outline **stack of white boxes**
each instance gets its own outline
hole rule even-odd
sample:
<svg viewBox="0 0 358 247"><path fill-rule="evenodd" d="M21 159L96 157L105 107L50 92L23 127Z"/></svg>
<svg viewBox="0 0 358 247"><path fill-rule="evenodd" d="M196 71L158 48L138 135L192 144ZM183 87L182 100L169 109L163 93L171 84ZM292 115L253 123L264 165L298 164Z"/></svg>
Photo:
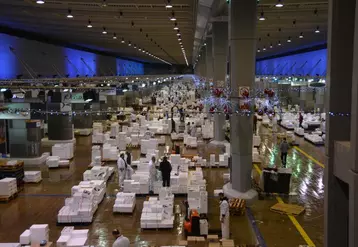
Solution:
<svg viewBox="0 0 358 247"><path fill-rule="evenodd" d="M132 134L131 137L131 145L136 147L139 146L139 135L137 134Z"/></svg>
<svg viewBox="0 0 358 247"><path fill-rule="evenodd" d="M42 241L44 240L48 242L49 240L49 226L46 224L35 224L31 226L29 230L30 230L30 243L33 244L38 244Z"/></svg>
<svg viewBox="0 0 358 247"><path fill-rule="evenodd" d="M60 157L56 156L49 156L46 161L46 165L50 168L52 168L59 167L60 163Z"/></svg>
<svg viewBox="0 0 358 247"><path fill-rule="evenodd" d="M203 139L210 139L214 137L213 130L213 123L208 121L206 121L206 122L202 127L202 133Z"/></svg>
<svg viewBox="0 0 358 247"><path fill-rule="evenodd" d="M107 181L109 178L114 172L114 167L100 166L95 166L90 170L86 170L83 174L83 179L84 181L99 180Z"/></svg>
<svg viewBox="0 0 358 247"><path fill-rule="evenodd" d="M0 180L0 196L3 197L9 197L17 193L17 182L16 178L4 178Z"/></svg>
<svg viewBox="0 0 358 247"><path fill-rule="evenodd" d="M113 138L117 137L117 135L119 131L119 124L117 123L113 123L111 124L110 133L110 137L115 137Z"/></svg>
<svg viewBox="0 0 358 247"><path fill-rule="evenodd" d="M229 160L229 156L226 152L225 154L220 154L219 157L219 166L222 167L228 167Z"/></svg>
<svg viewBox="0 0 358 247"><path fill-rule="evenodd" d="M112 146L108 144L104 144L103 147L103 160L110 160L117 161L118 157L119 154L116 146Z"/></svg>
<svg viewBox="0 0 358 247"><path fill-rule="evenodd" d="M260 155L257 148L253 148L252 151L252 162L255 163L261 163L261 160Z"/></svg>
<svg viewBox="0 0 358 247"><path fill-rule="evenodd" d="M216 165L216 155L214 154L210 154L210 167L215 167Z"/></svg>
<svg viewBox="0 0 358 247"><path fill-rule="evenodd" d="M70 226L68 227L64 227L59 238L56 243L56 247L80 247L85 246L86 242L87 242L89 230L87 229L78 230L74 230L74 226Z"/></svg>
<svg viewBox="0 0 358 247"><path fill-rule="evenodd" d="M64 160L72 159L74 155L74 151L73 143L67 143L63 144L56 144L53 146L52 147L52 154L53 156L57 156Z"/></svg>
<svg viewBox="0 0 358 247"><path fill-rule="evenodd" d="M193 137L189 136L187 138L187 146L191 148L196 148L197 146L197 137Z"/></svg>
<svg viewBox="0 0 358 247"><path fill-rule="evenodd" d="M72 186L71 193L72 197L66 198L65 202L65 206L62 207L59 212L57 218L58 223L88 223L92 222L93 216L98 207L98 204L103 200L105 192L106 187L106 183L101 180L93 180L91 181L83 181L77 186Z"/></svg>
<svg viewBox="0 0 358 247"><path fill-rule="evenodd" d="M254 135L253 138L253 147L259 147L261 143L261 139L260 136L256 135Z"/></svg>
<svg viewBox="0 0 358 247"><path fill-rule="evenodd" d="M150 138L149 140L142 139L141 142L141 153L143 154L147 154L148 149L154 150L158 149L158 140L154 138Z"/></svg>
<svg viewBox="0 0 358 247"><path fill-rule="evenodd" d="M93 125L93 133L101 133L105 132L103 130L103 124L99 122L94 122Z"/></svg>
<svg viewBox="0 0 358 247"><path fill-rule="evenodd" d="M199 213L203 213L207 214L208 212L208 194L206 190L206 181L203 177L203 174L202 169L197 167L195 171L190 171L189 176L188 197L189 208L192 209L196 209Z"/></svg>
<svg viewBox="0 0 358 247"><path fill-rule="evenodd" d="M136 203L135 193L127 193L119 192L118 194L117 192L115 203L113 207L113 212L124 213L132 213L135 207Z"/></svg>
<svg viewBox="0 0 358 247"><path fill-rule="evenodd" d="M97 157L101 157L99 159L100 161L102 156L101 153L101 147L97 145L93 146L92 145L91 159L91 163L92 161L93 165L96 165L96 161L97 161L99 160L95 158ZM101 165L100 163L99 165Z"/></svg>
<svg viewBox="0 0 358 247"><path fill-rule="evenodd" d="M158 140L158 145L165 145L165 140L166 142L165 137L166 136L160 136L160 138Z"/></svg>
<svg viewBox="0 0 358 247"><path fill-rule="evenodd" d="M198 156L194 156L192 160L198 165L196 166L202 167L206 167L208 165L206 159L201 158L203 157Z"/></svg>
<svg viewBox="0 0 358 247"><path fill-rule="evenodd" d="M230 173L224 173L223 176L224 183L226 183L230 181Z"/></svg>
<svg viewBox="0 0 358 247"><path fill-rule="evenodd" d="M24 182L29 183L37 183L41 181L42 180L41 171L25 171L24 174Z"/></svg>
<svg viewBox="0 0 358 247"><path fill-rule="evenodd" d="M116 135L117 146L120 151L125 151L127 146L127 133L125 132L119 132L117 136Z"/></svg>
<svg viewBox="0 0 358 247"><path fill-rule="evenodd" d="M142 229L165 228L173 228L174 224L173 206L174 202L174 195L166 192L161 192L168 189L164 188L160 191L159 201L157 197L150 197L149 200L144 202L140 221Z"/></svg>

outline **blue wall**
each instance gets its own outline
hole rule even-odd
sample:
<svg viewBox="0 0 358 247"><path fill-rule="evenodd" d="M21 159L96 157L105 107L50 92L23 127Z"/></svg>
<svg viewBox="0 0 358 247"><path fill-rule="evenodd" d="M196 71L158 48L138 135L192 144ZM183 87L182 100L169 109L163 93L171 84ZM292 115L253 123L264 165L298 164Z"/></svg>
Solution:
<svg viewBox="0 0 358 247"><path fill-rule="evenodd" d="M26 70L24 65L20 62L20 59L26 63L33 71L35 75L39 74L43 77L51 77L59 72L62 76L76 77L78 73L79 76L108 75L140 75L144 74L144 64L114 57L104 56L97 54L43 43L36 41L25 39L0 33L0 79L15 79L17 75L22 74L24 78L31 78ZM9 46L14 48L18 56L18 58L10 51ZM86 62L84 63L81 58Z"/></svg>
<svg viewBox="0 0 358 247"><path fill-rule="evenodd" d="M256 75L300 75L304 76L309 75L313 76L317 75L324 76L326 75L327 55L327 49L318 50L309 52L276 58L259 61L256 64Z"/></svg>

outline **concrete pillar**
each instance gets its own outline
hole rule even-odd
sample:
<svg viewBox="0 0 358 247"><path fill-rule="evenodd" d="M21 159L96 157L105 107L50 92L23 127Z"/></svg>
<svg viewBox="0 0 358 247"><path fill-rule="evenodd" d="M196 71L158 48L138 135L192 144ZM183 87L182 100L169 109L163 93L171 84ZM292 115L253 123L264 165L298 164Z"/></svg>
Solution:
<svg viewBox="0 0 358 247"><path fill-rule="evenodd" d="M252 159L253 123L253 117L252 113L244 114L239 110L239 101L238 96L240 87L249 87L252 92L255 79L256 40L256 20L257 16L256 9L256 1L231 0L229 5L230 61L231 99L234 109L240 113L231 115L231 170L231 183L224 185L224 193L231 197L246 199L248 203L252 203L257 198L257 192L251 188Z"/></svg>
<svg viewBox="0 0 358 247"><path fill-rule="evenodd" d="M349 208L347 197L352 200L348 195L350 191L345 183L334 175L334 146L336 141L349 141L350 137L351 122L349 117L336 115L339 113L351 113L351 107L352 84L354 41L354 26L355 18L356 0L329 0L328 23L328 53L326 103L327 118L326 123L326 130L327 130L325 150L326 154L326 165L324 177L325 188L324 215L324 242L326 247L345 246L353 247L357 246L358 242L354 242L358 237L356 234L357 215L352 213L358 208ZM334 115L328 114L330 111ZM350 238L349 245L347 239ZM358 128L355 124L354 129ZM341 31L344 26L344 32Z"/></svg>
<svg viewBox="0 0 358 247"><path fill-rule="evenodd" d="M225 81L227 72L228 42L228 26L227 22L212 22L212 30L213 34L212 41L212 47L213 69L213 79L214 87L222 87L225 85ZM225 119L225 114L219 113L214 113L214 143L221 143L225 141L225 133L224 129ZM222 109L218 110L222 112Z"/></svg>
<svg viewBox="0 0 358 247"><path fill-rule="evenodd" d="M213 80L213 50L212 41L212 37L208 37L206 40L206 74L207 80Z"/></svg>

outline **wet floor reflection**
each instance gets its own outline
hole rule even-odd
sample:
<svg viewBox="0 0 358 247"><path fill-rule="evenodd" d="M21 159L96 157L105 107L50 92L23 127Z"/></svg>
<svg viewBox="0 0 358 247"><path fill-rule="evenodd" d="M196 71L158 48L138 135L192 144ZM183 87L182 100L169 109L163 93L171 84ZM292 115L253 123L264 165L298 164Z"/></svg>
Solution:
<svg viewBox="0 0 358 247"><path fill-rule="evenodd" d="M299 222L312 240L317 246L323 246L323 205L324 201L323 168L318 165L310 159L294 148L291 148L288 154L287 161L287 167L292 169L291 192L297 193L297 196L292 196L282 199L287 203L293 203L303 205L306 210L302 215L296 217ZM259 226L266 241L274 246L295 246L306 243L295 229L291 222L284 218L269 211L269 207L278 202L274 198L266 197L264 201L259 201L256 209L253 210L256 217L266 219L268 227ZM277 135L272 133L269 129L262 127L260 133L264 144L260 148L260 152L263 156L264 160L261 167L282 167L279 150ZM299 148L303 150L314 158L321 162L324 162L324 152L322 147L316 147L300 138L296 137L300 145ZM274 232L282 236L274 240L269 236ZM266 214L265 218L261 214ZM274 223L279 220L278 224Z"/></svg>

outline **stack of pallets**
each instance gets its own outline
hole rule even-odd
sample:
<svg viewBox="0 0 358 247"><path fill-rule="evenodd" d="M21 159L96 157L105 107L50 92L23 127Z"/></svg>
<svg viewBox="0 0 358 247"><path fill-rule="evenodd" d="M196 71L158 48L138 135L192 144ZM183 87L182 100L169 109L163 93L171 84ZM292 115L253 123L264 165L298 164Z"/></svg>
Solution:
<svg viewBox="0 0 358 247"><path fill-rule="evenodd" d="M232 199L229 201L230 213L232 215L238 215L240 216L245 215L246 205L246 201L242 199Z"/></svg>

